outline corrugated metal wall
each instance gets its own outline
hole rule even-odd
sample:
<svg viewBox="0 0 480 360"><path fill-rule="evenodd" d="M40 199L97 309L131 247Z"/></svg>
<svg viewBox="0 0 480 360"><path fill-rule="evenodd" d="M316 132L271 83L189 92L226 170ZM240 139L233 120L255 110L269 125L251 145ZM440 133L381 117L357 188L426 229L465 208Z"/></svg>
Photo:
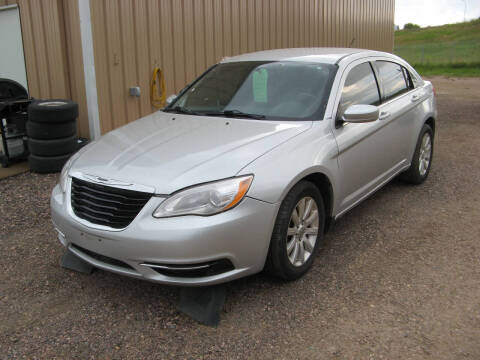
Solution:
<svg viewBox="0 0 480 360"><path fill-rule="evenodd" d="M149 88L153 68L158 65L166 74L167 94L176 93L208 67L226 56L266 49L296 47L329 46L357 47L393 51L393 30L394 0L137 0L90 0L93 32L98 99L102 134L156 110L150 104ZM28 81L32 96L39 98L70 98L80 103L79 134L88 137L88 125L78 9L78 0L0 0L0 6L19 3ZM141 86L140 98L128 96L128 87Z"/></svg>
<svg viewBox="0 0 480 360"><path fill-rule="evenodd" d="M90 0L91 9L101 129L103 133L154 111L150 104L149 91L151 74L155 66L160 66L165 73L168 94L177 92L207 68L224 57L263 49L324 46L354 47L393 51L393 30L394 0L153 0L141 1L119 0ZM140 98L128 96L128 87L141 86Z"/></svg>
<svg viewBox="0 0 480 360"><path fill-rule="evenodd" d="M85 95L85 91L77 1L69 0L65 1L59 0L0 0L0 6L19 4L20 14L28 84L31 96L38 98L63 98L72 99L80 104L80 112L78 124L80 136L88 137L89 133Z"/></svg>

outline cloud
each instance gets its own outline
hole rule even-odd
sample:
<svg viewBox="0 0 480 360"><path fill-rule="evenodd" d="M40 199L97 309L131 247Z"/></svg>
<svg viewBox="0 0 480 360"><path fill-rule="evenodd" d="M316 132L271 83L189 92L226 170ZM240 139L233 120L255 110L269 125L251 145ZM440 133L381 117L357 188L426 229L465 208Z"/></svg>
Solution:
<svg viewBox="0 0 480 360"><path fill-rule="evenodd" d="M395 0L395 23L402 28L404 24L410 22L418 24L422 26L429 26L460 22L464 20L464 8L465 4L463 0ZM480 17L480 1L476 0L465 0L467 3L466 20L470 20L475 19Z"/></svg>

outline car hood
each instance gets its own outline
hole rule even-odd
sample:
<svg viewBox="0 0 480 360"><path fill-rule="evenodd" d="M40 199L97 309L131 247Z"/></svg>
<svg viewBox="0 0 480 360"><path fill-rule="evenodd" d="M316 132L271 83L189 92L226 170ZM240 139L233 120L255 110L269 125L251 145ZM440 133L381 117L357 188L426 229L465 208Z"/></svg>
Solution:
<svg viewBox="0 0 480 360"><path fill-rule="evenodd" d="M146 117L110 132L92 144L74 161L70 174L77 173L145 186L158 194L168 194L191 185L234 176L245 166L278 145L310 128L311 122L290 122L195 116L157 112Z"/></svg>

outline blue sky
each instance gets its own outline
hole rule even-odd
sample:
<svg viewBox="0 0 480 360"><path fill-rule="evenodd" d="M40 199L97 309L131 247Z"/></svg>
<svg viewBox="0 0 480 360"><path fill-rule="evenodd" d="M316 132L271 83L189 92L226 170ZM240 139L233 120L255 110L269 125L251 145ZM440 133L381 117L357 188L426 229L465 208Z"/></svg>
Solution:
<svg viewBox="0 0 480 360"><path fill-rule="evenodd" d="M424 26L443 25L441 24L460 22L464 20L464 0L395 0L395 24L403 28L404 23L412 22ZM467 4L466 19L469 20L475 19L480 17L480 0L465 0Z"/></svg>

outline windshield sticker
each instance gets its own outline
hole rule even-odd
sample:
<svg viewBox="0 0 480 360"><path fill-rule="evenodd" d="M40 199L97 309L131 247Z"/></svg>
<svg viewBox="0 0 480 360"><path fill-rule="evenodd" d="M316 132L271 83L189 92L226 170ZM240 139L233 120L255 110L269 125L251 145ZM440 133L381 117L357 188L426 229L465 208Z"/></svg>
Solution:
<svg viewBox="0 0 480 360"><path fill-rule="evenodd" d="M267 88L268 77L268 73L266 69L262 68L263 69L256 70L253 74L253 89L254 101L258 103L267 103L268 99Z"/></svg>

